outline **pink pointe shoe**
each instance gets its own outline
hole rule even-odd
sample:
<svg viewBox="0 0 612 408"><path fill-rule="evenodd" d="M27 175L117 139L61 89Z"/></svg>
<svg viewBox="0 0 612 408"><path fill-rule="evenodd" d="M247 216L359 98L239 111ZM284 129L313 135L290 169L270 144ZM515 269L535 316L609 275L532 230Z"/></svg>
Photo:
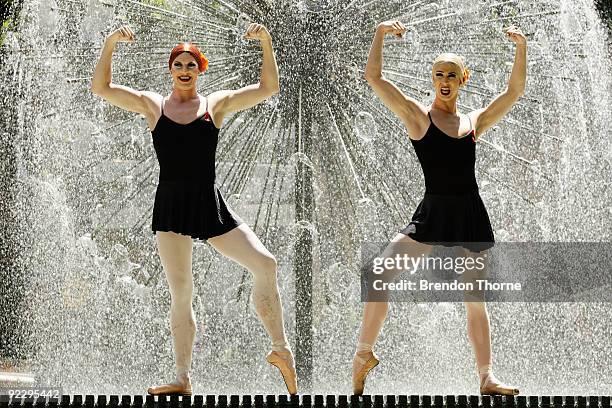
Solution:
<svg viewBox="0 0 612 408"><path fill-rule="evenodd" d="M363 353L369 357L363 358L356 354L353 358L362 364L362 368L358 371L353 379L353 395L362 395L365 385L365 380L370 370L377 366L379 362L378 356L374 352L370 351L368 354Z"/></svg>
<svg viewBox="0 0 612 408"><path fill-rule="evenodd" d="M296 371L291 358L286 359L282 357L280 352L275 351L270 351L266 357L266 361L271 364L278 368L283 378L289 394L292 395L297 395L297 386Z"/></svg>

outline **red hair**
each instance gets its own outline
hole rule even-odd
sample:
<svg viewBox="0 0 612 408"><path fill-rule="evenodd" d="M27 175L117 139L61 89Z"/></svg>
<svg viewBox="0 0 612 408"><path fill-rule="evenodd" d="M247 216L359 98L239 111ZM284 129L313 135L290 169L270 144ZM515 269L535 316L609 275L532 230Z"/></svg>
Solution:
<svg viewBox="0 0 612 408"><path fill-rule="evenodd" d="M174 59L179 55L184 52L188 53L194 57L198 65L200 73L206 71L208 64L208 60L202 52L194 45L188 42L184 42L179 44L172 49L169 60L169 69L171 69Z"/></svg>

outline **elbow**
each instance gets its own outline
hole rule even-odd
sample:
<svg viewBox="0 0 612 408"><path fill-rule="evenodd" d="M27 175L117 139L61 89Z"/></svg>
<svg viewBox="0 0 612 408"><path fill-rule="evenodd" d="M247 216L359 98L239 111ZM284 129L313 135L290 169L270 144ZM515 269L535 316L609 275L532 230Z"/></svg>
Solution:
<svg viewBox="0 0 612 408"><path fill-rule="evenodd" d="M370 84L382 78L382 75L380 74L375 74L367 72L364 75L364 79Z"/></svg>
<svg viewBox="0 0 612 408"><path fill-rule="evenodd" d="M264 85L263 88L265 91L267 96L269 97L279 93L280 91L280 87L278 83L273 84L275 85Z"/></svg>
<svg viewBox="0 0 612 408"><path fill-rule="evenodd" d="M96 95L101 96L104 92L105 87L92 83L92 84L90 88L91 92Z"/></svg>
<svg viewBox="0 0 612 408"><path fill-rule="evenodd" d="M525 92L525 88L523 87L516 87L512 88L508 88L507 93L511 95L513 98L517 99L523 96Z"/></svg>
<svg viewBox="0 0 612 408"><path fill-rule="evenodd" d="M111 84L109 83L101 83L94 81L92 81L90 88L90 89L95 95L102 96L111 88Z"/></svg>

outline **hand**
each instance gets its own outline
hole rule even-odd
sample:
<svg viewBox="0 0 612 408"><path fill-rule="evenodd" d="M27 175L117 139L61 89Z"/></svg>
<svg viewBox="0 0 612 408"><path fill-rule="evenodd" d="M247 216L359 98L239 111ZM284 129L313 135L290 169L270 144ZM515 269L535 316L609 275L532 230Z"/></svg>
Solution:
<svg viewBox="0 0 612 408"><path fill-rule="evenodd" d="M506 33L506 35L510 40L518 45L526 45L526 38L524 34L522 32L517 26L511 25L511 26L505 29Z"/></svg>
<svg viewBox="0 0 612 408"><path fill-rule="evenodd" d="M389 33L393 34L399 38L403 37L406 31L406 27L399 21L395 20L390 20L382 22L378 25L378 29L381 30L385 34Z"/></svg>
<svg viewBox="0 0 612 408"><path fill-rule="evenodd" d="M116 42L114 43L121 42L134 42L135 38L134 33L130 27L126 25L119 28L109 35L107 39Z"/></svg>
<svg viewBox="0 0 612 408"><path fill-rule="evenodd" d="M271 40L271 37L265 26L257 23L251 23L247 29L246 33L243 36L244 39L252 39L267 40Z"/></svg>

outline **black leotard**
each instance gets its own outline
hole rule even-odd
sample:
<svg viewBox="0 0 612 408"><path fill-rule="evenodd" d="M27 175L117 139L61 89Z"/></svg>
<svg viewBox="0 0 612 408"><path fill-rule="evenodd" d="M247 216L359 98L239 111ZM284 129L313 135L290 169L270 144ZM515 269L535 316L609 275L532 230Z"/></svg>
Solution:
<svg viewBox="0 0 612 408"><path fill-rule="evenodd" d="M450 246L462 246L474 251L484 250L493 246L494 238L488 214L479 194L475 176L475 145L474 128L464 137L451 137L440 130L433 122L429 113L430 125L425 135L419 140L410 139L422 168L425 180L425 194L418 206L409 224L399 231L420 242Z"/></svg>
<svg viewBox="0 0 612 408"><path fill-rule="evenodd" d="M215 182L215 157L219 131L214 124L208 111L208 104L204 114L187 124L180 124L167 117L163 111L164 101L162 101L161 115L152 132L153 142L160 168L159 179L153 210L152 231L171 231L200 239L206 239L228 232L243 222L226 203Z"/></svg>

